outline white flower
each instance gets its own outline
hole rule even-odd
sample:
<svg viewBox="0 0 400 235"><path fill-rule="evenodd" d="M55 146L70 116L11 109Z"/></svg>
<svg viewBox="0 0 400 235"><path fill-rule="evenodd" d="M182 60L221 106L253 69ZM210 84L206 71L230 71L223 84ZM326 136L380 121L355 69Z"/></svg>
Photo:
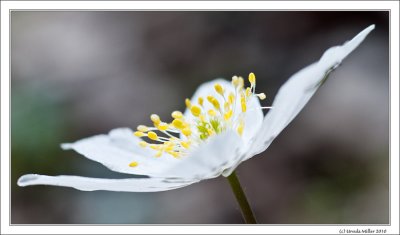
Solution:
<svg viewBox="0 0 400 235"><path fill-rule="evenodd" d="M164 122L156 115L150 115L155 127L138 126L138 131L134 132L127 128L114 129L107 135L99 135L80 140L74 143L61 145L63 149L72 149L92 160L100 163L114 171L124 173L149 176L146 178L104 179L75 176L51 176L32 174L22 176L18 181L18 186L39 185L49 185L69 187L87 191L100 190L138 192L146 192L170 190L186 186L207 179L214 178L220 175L227 176L242 162L267 149L280 132L294 119L327 77L329 73L339 65L345 57L357 47L375 26L371 25L345 44L328 49L318 62L312 64L293 75L279 90L270 110L264 118L258 99L265 99L265 93L255 94L255 76L252 72L249 76L250 87L245 88L243 78L234 76L231 82L219 79L201 85L195 93L191 100L186 100L187 109L183 115L179 110L172 113L173 121L169 123ZM144 141L139 137L146 138L149 142Z"/></svg>

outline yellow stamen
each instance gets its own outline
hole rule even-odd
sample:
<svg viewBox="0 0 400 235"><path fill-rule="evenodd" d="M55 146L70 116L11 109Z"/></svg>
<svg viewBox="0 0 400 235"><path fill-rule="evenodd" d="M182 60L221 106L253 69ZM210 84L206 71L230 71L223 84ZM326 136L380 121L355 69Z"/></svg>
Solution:
<svg viewBox="0 0 400 235"><path fill-rule="evenodd" d="M183 141L180 143L184 148L188 149L190 146L190 142L188 141Z"/></svg>
<svg viewBox="0 0 400 235"><path fill-rule="evenodd" d="M241 98L241 106L242 112L246 112L247 109L245 97L242 95Z"/></svg>
<svg viewBox="0 0 400 235"><path fill-rule="evenodd" d="M198 104L201 106L203 106L204 99L201 97L199 97L198 100Z"/></svg>
<svg viewBox="0 0 400 235"><path fill-rule="evenodd" d="M187 108L190 108L191 107L191 103L190 99L186 98L185 100L185 104Z"/></svg>
<svg viewBox="0 0 400 235"><path fill-rule="evenodd" d="M214 99L212 103L215 108L216 109L220 109L220 105L217 99Z"/></svg>
<svg viewBox="0 0 400 235"><path fill-rule="evenodd" d="M166 143L164 143L164 150L168 152L169 151L170 151L174 150L174 144L170 142Z"/></svg>
<svg viewBox="0 0 400 235"><path fill-rule="evenodd" d="M175 128L180 129L184 128L184 124L183 121L182 121L179 119L174 119L172 122L172 124Z"/></svg>
<svg viewBox="0 0 400 235"><path fill-rule="evenodd" d="M237 76L233 76L232 79L232 83L234 87L238 87L239 83L239 80Z"/></svg>
<svg viewBox="0 0 400 235"><path fill-rule="evenodd" d="M136 131L135 133L134 131L134 135L138 137L142 137L146 135L144 133L140 131Z"/></svg>
<svg viewBox="0 0 400 235"><path fill-rule="evenodd" d="M221 95L225 94L224 93L224 88L218 83L214 85L214 87L217 93L219 93Z"/></svg>
<svg viewBox="0 0 400 235"><path fill-rule="evenodd" d="M160 148L160 146L155 144L152 144L148 146L150 147L150 148L154 150L159 150Z"/></svg>
<svg viewBox="0 0 400 235"><path fill-rule="evenodd" d="M244 79L241 77L239 77L238 80L238 88L241 89L244 87Z"/></svg>
<svg viewBox="0 0 400 235"><path fill-rule="evenodd" d="M130 163L129 166L130 167L137 167L138 166L138 162L134 161Z"/></svg>
<svg viewBox="0 0 400 235"><path fill-rule="evenodd" d="M258 98L261 100L267 99L266 98L266 97L265 93L259 93L261 94L257 94Z"/></svg>
<svg viewBox="0 0 400 235"><path fill-rule="evenodd" d="M234 111L230 110L224 114L224 120L226 121L230 119L233 113L233 112Z"/></svg>
<svg viewBox="0 0 400 235"><path fill-rule="evenodd" d="M179 152L169 151L171 152L167 152L175 158L179 158L180 156Z"/></svg>
<svg viewBox="0 0 400 235"><path fill-rule="evenodd" d="M140 141L139 144L139 146L143 147L147 147L148 145L148 143L144 141Z"/></svg>
<svg viewBox="0 0 400 235"><path fill-rule="evenodd" d="M155 132L151 131L147 133L147 137L153 140L158 140L158 136Z"/></svg>
<svg viewBox="0 0 400 235"><path fill-rule="evenodd" d="M195 105L192 105L190 109L191 112L194 116L198 117L201 113L201 108Z"/></svg>
<svg viewBox="0 0 400 235"><path fill-rule="evenodd" d="M250 73L248 79L251 85L246 88L242 77L232 76L232 84L235 90L229 91L225 87L219 83L215 83L213 88L208 91L211 95L196 98L193 102L189 99L185 99L185 104L187 108L193 116L185 118L181 111L175 111L171 113L173 119L171 123L162 122L158 115L152 114L150 118L155 127L150 127L143 125L137 126L137 131L133 134L138 137L146 137L150 140L157 141L157 143L153 143L144 141L141 141L137 144L142 147L148 147L155 150L155 157L159 157L167 154L177 158L187 155L192 145L197 146L211 136L219 134L225 130L234 129L239 135L243 135L245 124L243 115L247 110L247 106L249 101L253 96L257 96L261 101L267 97L264 93L255 94L255 88L256 78L254 73ZM130 167L137 167L137 162L131 162ZM205 100L213 106L208 108L208 104L204 104ZM239 113L235 110L240 109L244 113ZM180 137L173 136L180 133Z"/></svg>
<svg viewBox="0 0 400 235"><path fill-rule="evenodd" d="M139 125L138 127L137 125L137 130L143 132L147 132L148 131L148 127L143 125Z"/></svg>
<svg viewBox="0 0 400 235"><path fill-rule="evenodd" d="M233 104L235 99L235 95L231 92L228 97L228 102L231 104Z"/></svg>
<svg viewBox="0 0 400 235"><path fill-rule="evenodd" d="M157 126L157 127L160 131L164 131L168 129L169 125L168 124L164 122L160 122Z"/></svg>
<svg viewBox="0 0 400 235"><path fill-rule="evenodd" d="M244 126L244 122L242 121L238 127L237 130L239 135L241 136L243 134Z"/></svg>
<svg viewBox="0 0 400 235"><path fill-rule="evenodd" d="M250 73L248 77L248 79L251 84L251 86L255 86L254 85L256 81L256 78L254 73Z"/></svg>
<svg viewBox="0 0 400 235"><path fill-rule="evenodd" d="M210 109L209 111L208 109L208 114L211 116L216 116L216 114L215 110Z"/></svg>
<svg viewBox="0 0 400 235"><path fill-rule="evenodd" d="M250 97L251 93L251 88L249 87L247 87L245 93L247 98Z"/></svg>
<svg viewBox="0 0 400 235"><path fill-rule="evenodd" d="M182 133L186 136L190 136L191 134L192 133L190 128L184 128L182 131Z"/></svg>
<svg viewBox="0 0 400 235"><path fill-rule="evenodd" d="M207 98L208 102L212 104L213 99L216 99L212 96L211 95L207 96Z"/></svg>
<svg viewBox="0 0 400 235"><path fill-rule="evenodd" d="M153 121L154 125L158 125L161 121L159 116L155 114L152 114L150 117L151 120Z"/></svg>
<svg viewBox="0 0 400 235"><path fill-rule="evenodd" d="M227 111L228 111L230 107L230 103L229 102L225 102L224 105L224 110Z"/></svg>
<svg viewBox="0 0 400 235"><path fill-rule="evenodd" d="M218 101L215 97L211 96L207 96L207 100L213 105L215 109L218 109L216 110L220 109L220 105Z"/></svg>
<svg viewBox="0 0 400 235"><path fill-rule="evenodd" d="M178 111L173 111L175 112L172 112L171 116L176 119L179 119L183 117L183 116L182 112Z"/></svg>

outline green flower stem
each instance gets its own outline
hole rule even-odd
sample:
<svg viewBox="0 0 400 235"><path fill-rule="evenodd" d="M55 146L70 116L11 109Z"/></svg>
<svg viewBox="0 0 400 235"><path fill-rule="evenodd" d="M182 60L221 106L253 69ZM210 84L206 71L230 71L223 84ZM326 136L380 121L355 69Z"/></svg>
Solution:
<svg viewBox="0 0 400 235"><path fill-rule="evenodd" d="M228 180L234 194L240 206L243 218L247 224L257 224L257 222L252 211L245 194L236 175L235 171L233 171L232 174L227 177Z"/></svg>

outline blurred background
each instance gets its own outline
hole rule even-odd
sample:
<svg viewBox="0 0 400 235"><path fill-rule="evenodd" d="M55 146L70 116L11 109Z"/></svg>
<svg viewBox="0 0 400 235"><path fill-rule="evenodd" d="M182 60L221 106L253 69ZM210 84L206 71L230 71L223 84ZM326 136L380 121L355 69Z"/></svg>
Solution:
<svg viewBox="0 0 400 235"><path fill-rule="evenodd" d="M83 192L68 188L41 186L21 188L16 185L18 177L27 173L56 175L63 174L111 178L132 177L112 172L99 164L90 161L72 151L61 151L60 143L73 141L96 134L105 133L116 127L135 127L139 124L150 124L149 115L154 112L167 119L172 110L184 110L184 99L191 96L199 84L218 77L230 79L233 75L247 76L250 71L257 75L257 91L267 93L266 105L270 105L279 87L294 73L318 59L327 48L343 43L371 24L375 24L376 28L330 77L295 120L291 123L265 152L240 165L237 172L260 224L380 224L389 223L389 13L376 11L314 12L279 11L225 12L122 12L67 12L13 11L11 19L12 76L11 80L12 186L11 216L13 224L98 224L217 224L242 223L240 211L226 179L222 177L205 181L177 190L155 193Z"/></svg>

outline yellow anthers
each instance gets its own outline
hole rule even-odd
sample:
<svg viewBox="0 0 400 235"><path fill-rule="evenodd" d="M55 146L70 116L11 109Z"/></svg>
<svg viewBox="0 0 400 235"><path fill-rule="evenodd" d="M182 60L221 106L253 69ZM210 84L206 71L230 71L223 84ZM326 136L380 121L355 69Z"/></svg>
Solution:
<svg viewBox="0 0 400 235"><path fill-rule="evenodd" d="M180 153L179 152L171 151L167 153L171 155L175 158L179 158L180 157Z"/></svg>
<svg viewBox="0 0 400 235"><path fill-rule="evenodd" d="M139 144L139 146L143 147L147 147L148 145L148 143L144 141L140 141Z"/></svg>
<svg viewBox="0 0 400 235"><path fill-rule="evenodd" d="M175 111L171 113L171 116L176 119L179 119L183 117L183 116L182 112L178 111Z"/></svg>
<svg viewBox="0 0 400 235"><path fill-rule="evenodd" d="M198 117L201 113L201 108L199 106L193 105L192 105L190 109L191 113L195 116Z"/></svg>
<svg viewBox="0 0 400 235"><path fill-rule="evenodd" d="M224 105L224 111L228 112L226 111L228 111L230 107L230 103L229 102L225 102Z"/></svg>
<svg viewBox="0 0 400 235"><path fill-rule="evenodd" d="M245 94L247 98L250 97L251 93L252 95L251 88L249 87L247 87L245 91Z"/></svg>
<svg viewBox="0 0 400 235"><path fill-rule="evenodd" d="M215 108L216 109L220 109L220 105L217 99L214 99L212 103Z"/></svg>
<svg viewBox="0 0 400 235"><path fill-rule="evenodd" d="M166 131L169 127L169 125L168 124L164 122L160 122L157 126L157 128L161 131Z"/></svg>
<svg viewBox="0 0 400 235"><path fill-rule="evenodd" d="M213 96L209 95L208 97L207 95L207 100L210 101L208 102L212 104L212 102L215 98Z"/></svg>
<svg viewBox="0 0 400 235"><path fill-rule="evenodd" d="M191 103L190 99L186 98L185 100L185 104L187 108L190 108L191 107Z"/></svg>
<svg viewBox="0 0 400 235"><path fill-rule="evenodd" d="M140 131L136 131L135 133L134 131L134 135L138 137L142 137L146 135L144 133Z"/></svg>
<svg viewBox="0 0 400 235"><path fill-rule="evenodd" d="M211 96L207 96L207 100L213 105L215 109L218 109L216 110L220 109L220 105L218 101L215 97Z"/></svg>
<svg viewBox="0 0 400 235"><path fill-rule="evenodd" d="M230 119L233 113L233 112L234 111L230 110L224 114L224 120L226 121Z"/></svg>
<svg viewBox="0 0 400 235"><path fill-rule="evenodd" d="M224 93L224 88L218 83L214 85L215 91L221 95L225 94Z"/></svg>
<svg viewBox="0 0 400 235"><path fill-rule="evenodd" d="M235 99L235 95L231 92L228 96L228 102L231 104L233 104Z"/></svg>
<svg viewBox="0 0 400 235"><path fill-rule="evenodd" d="M143 132L147 132L148 131L148 127L144 125L139 125L138 127L137 125L137 130Z"/></svg>
<svg viewBox="0 0 400 235"><path fill-rule="evenodd" d="M208 103L209 102L213 105L215 109L220 109L220 106L218 101L214 96L211 95L207 96Z"/></svg>
<svg viewBox="0 0 400 235"><path fill-rule="evenodd" d="M175 128L180 129L184 128L184 122L182 120L178 119L174 119L172 122L172 124Z"/></svg>
<svg viewBox="0 0 400 235"><path fill-rule="evenodd" d="M245 122L241 121L237 129L238 134L241 136L243 134L244 128L244 123Z"/></svg>
<svg viewBox="0 0 400 235"><path fill-rule="evenodd" d="M181 144L181 146L187 149L190 147L190 142L188 141L183 141L179 143Z"/></svg>
<svg viewBox="0 0 400 235"><path fill-rule="evenodd" d="M261 94L257 94L257 97L261 100L267 99L266 98L266 97L265 93L259 93Z"/></svg>
<svg viewBox="0 0 400 235"><path fill-rule="evenodd" d="M159 116L155 114L152 114L150 117L151 120L153 121L154 125L158 125L161 121Z"/></svg>
<svg viewBox="0 0 400 235"><path fill-rule="evenodd" d="M215 110L210 109L209 111L208 109L208 115L213 116L211 117L216 116L217 112L216 114Z"/></svg>
<svg viewBox="0 0 400 235"><path fill-rule="evenodd" d="M154 150L160 150L160 148L161 150L160 145L154 144L150 144L149 147Z"/></svg>
<svg viewBox="0 0 400 235"><path fill-rule="evenodd" d="M234 87L238 87L239 83L239 78L237 76L233 76L232 79L232 84Z"/></svg>
<svg viewBox="0 0 400 235"><path fill-rule="evenodd" d="M182 130L182 134L184 134L186 136L190 136L191 134L192 133L190 128L185 128Z"/></svg>
<svg viewBox="0 0 400 235"><path fill-rule="evenodd" d="M158 115L152 114L150 118L155 127L150 127L143 125L137 126L137 130L134 135L142 138L147 137L148 142L142 140L137 144L141 147L147 147L154 151L154 156L159 157L169 155L175 158L179 158L190 154L190 148L197 147L204 141L213 136L230 129L236 131L241 137L245 130L245 122L244 115L248 108L252 108L249 101L255 96L262 101L267 97L264 93L255 94L255 90L256 78L254 73L249 73L248 78L250 86L245 88L245 82L242 77L236 76L232 76L232 86L223 86L222 83L214 83L212 87L207 92L214 95L203 96L192 100L185 99L186 110L193 115L186 118L181 111L173 111L171 115L173 119L171 123L162 122ZM129 167L136 167L138 162L130 162ZM154 141L158 143L150 143ZM209 101L209 104L204 103Z"/></svg>
<svg viewBox="0 0 400 235"><path fill-rule="evenodd" d="M242 77L238 77L238 88L241 89L244 87L244 79Z"/></svg>
<svg viewBox="0 0 400 235"><path fill-rule="evenodd" d="M129 166L130 167L137 167L138 166L138 162L134 161L130 163Z"/></svg>
<svg viewBox="0 0 400 235"><path fill-rule="evenodd" d="M151 131L147 133L147 137L153 140L158 140L158 136L155 132Z"/></svg>
<svg viewBox="0 0 400 235"><path fill-rule="evenodd" d="M254 73L250 73L248 77L248 79L251 84L251 86L254 86L256 82L256 78Z"/></svg>
<svg viewBox="0 0 400 235"><path fill-rule="evenodd" d="M202 97L199 97L198 100L198 104L201 106L203 106L204 100Z"/></svg>
<svg viewBox="0 0 400 235"><path fill-rule="evenodd" d="M247 108L246 100L244 96L242 94L241 99L241 106L242 112L246 112Z"/></svg>
<svg viewBox="0 0 400 235"><path fill-rule="evenodd" d="M166 150L166 152L174 150L174 143L169 142L165 142L167 143L164 143L164 147L163 148L165 152Z"/></svg>

